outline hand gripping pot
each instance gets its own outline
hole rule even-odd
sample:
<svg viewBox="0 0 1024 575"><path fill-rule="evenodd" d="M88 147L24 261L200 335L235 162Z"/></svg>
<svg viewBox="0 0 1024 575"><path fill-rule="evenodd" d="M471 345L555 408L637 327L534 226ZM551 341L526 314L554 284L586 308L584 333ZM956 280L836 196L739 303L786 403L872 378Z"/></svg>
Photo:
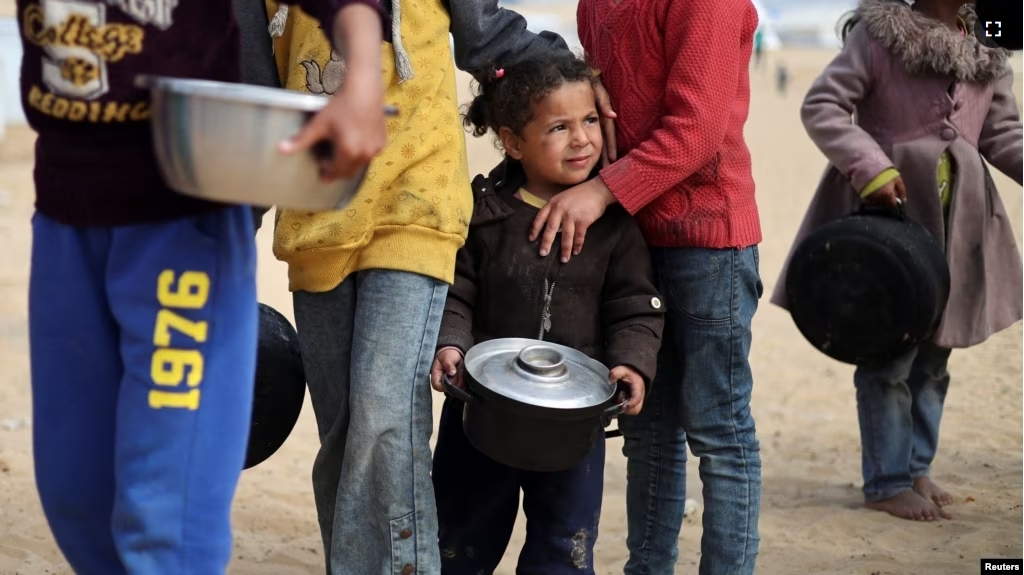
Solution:
<svg viewBox="0 0 1024 575"><path fill-rule="evenodd" d="M924 227L905 217L901 205L898 211L867 209L822 226L814 231L794 250L786 277L786 289L792 318L805 338L821 352L839 361L857 365L875 365L900 357L932 336L944 311L950 290L950 273L943 250Z"/></svg>
<svg viewBox="0 0 1024 575"><path fill-rule="evenodd" d="M571 348L538 340L507 338L483 342L470 349L464 359L464 379L466 390L455 387L445 378L444 383L448 394L464 402L463 427L468 440L478 450L497 462L524 470L548 472L570 469L584 459L611 419L622 412L624 403L616 401L618 386L609 380L609 370L600 363Z"/></svg>

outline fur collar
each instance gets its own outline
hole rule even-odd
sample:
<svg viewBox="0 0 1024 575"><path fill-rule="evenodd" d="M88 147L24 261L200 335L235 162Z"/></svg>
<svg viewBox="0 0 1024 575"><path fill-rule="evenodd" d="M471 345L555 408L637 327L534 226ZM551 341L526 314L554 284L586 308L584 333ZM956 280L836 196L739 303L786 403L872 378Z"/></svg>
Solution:
<svg viewBox="0 0 1024 575"><path fill-rule="evenodd" d="M959 10L968 31L965 37L912 10L907 4L900 0L862 0L853 17L867 25L868 32L886 48L913 74L935 73L951 76L962 82L986 84L993 81L1001 75L1007 64L1009 54L1006 50L986 48L977 41L972 32L977 17L972 4L966 4Z"/></svg>

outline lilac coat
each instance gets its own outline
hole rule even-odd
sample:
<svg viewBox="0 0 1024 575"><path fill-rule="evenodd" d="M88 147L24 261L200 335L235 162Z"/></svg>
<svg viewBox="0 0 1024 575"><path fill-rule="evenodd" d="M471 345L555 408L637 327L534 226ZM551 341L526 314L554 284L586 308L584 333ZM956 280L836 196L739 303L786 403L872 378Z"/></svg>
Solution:
<svg viewBox="0 0 1024 575"><path fill-rule="evenodd" d="M816 227L849 214L861 205L858 192L882 171L893 166L900 171L907 189L906 214L929 229L946 251L952 279L950 298L933 341L942 347L957 348L973 346L1022 319L1022 263L1009 218L981 157L1021 185L1023 129L1013 92L1013 75L1005 52L987 49L971 36L964 37L912 11L899 1L863 0L856 14L860 19L848 36L843 49L811 87L801 111L806 131L831 162L799 229L794 247ZM944 222L935 170L942 150L949 150L956 169L948 223ZM786 309L785 279L788 258L770 301ZM966 5L961 16L973 27L974 12Z"/></svg>

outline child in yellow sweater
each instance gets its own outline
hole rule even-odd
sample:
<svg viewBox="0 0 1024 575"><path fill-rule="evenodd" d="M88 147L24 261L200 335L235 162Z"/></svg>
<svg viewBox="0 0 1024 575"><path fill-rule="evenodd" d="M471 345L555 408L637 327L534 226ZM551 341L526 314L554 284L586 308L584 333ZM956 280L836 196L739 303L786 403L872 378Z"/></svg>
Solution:
<svg viewBox="0 0 1024 575"><path fill-rule="evenodd" d="M386 102L402 112L387 123L388 145L371 164L364 185L346 210L321 213L282 210L277 214L274 254L287 264L308 384L321 438L321 448L313 467L314 492L329 571L334 574L438 573L440 568L435 501L430 478L432 415L428 377L449 284L454 280L455 254L464 243L473 206L464 141L456 100L455 67L481 71L552 51L569 51L558 35L529 33L523 17L498 7L496 0L391 0L385 8L391 20L392 42L381 47ZM286 88L324 94L346 89L353 80L342 56L321 40L317 22L293 7L289 14L272 2L268 6L279 72ZM453 62L449 31L454 37L455 53Z"/></svg>

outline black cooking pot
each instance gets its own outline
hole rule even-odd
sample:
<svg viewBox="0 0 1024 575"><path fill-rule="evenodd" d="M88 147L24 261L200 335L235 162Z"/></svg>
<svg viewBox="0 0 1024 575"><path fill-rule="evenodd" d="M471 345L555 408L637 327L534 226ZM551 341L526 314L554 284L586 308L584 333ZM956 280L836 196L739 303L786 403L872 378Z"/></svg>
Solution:
<svg viewBox="0 0 1024 575"><path fill-rule="evenodd" d="M297 421L304 401L306 384L297 333L287 319L273 308L261 303L259 307L259 333L255 385L249 439L244 468L249 469L263 462L277 451L289 436Z"/></svg>
<svg viewBox="0 0 1024 575"><path fill-rule="evenodd" d="M571 348L536 340L509 338L482 342L468 351L463 363L466 390L455 387L445 376L443 380L448 395L464 402L463 426L466 437L475 448L492 459L508 466L531 471L550 472L570 469L585 458L611 419L622 412L624 402L620 402L619 387L610 381L608 369L598 362Z"/></svg>
<svg viewBox="0 0 1024 575"><path fill-rule="evenodd" d="M886 362L905 354L932 336L944 311L950 290L950 274L944 251L924 227L905 217L901 204L899 210L868 209L822 226L814 231L793 251L787 275L786 288L791 316L804 337L820 351L836 360L855 365L873 365Z"/></svg>

